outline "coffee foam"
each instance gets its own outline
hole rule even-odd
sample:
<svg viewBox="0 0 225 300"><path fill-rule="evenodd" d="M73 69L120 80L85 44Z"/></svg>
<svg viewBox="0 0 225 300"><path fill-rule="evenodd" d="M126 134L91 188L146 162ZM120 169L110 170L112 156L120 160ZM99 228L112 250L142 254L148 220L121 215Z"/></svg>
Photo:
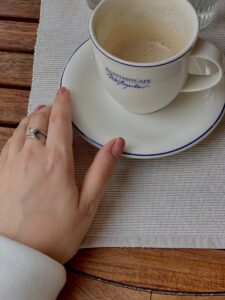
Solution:
<svg viewBox="0 0 225 300"><path fill-rule="evenodd" d="M170 29L172 28L167 29L166 26L159 26L159 24L155 24L148 20L149 19L142 18L142 20L138 22L138 26L130 22L123 22L116 25L109 33L103 45L106 50L115 56L124 60L133 62L142 63L148 63L166 60L167 59L175 55L185 47L187 42L187 39L185 35L179 35L178 39L175 29ZM168 31L173 30L175 36L171 36Z"/></svg>
<svg viewBox="0 0 225 300"><path fill-rule="evenodd" d="M110 35L104 46L105 46L106 51L107 49L110 53L119 58L125 60L139 63L154 62L165 60L171 57L176 54L176 51L167 45L162 41L149 38L145 38L125 39L120 41L118 40L112 42Z"/></svg>
<svg viewBox="0 0 225 300"><path fill-rule="evenodd" d="M171 0L167 2L159 0L138 0L123 0L119 6L119 1L115 0L112 5L108 10L109 14L104 11L100 11L99 16L95 25L95 31L96 37L100 45L107 51L115 56L127 61L143 63L150 63L164 60L174 56L186 48L192 36L193 32L192 24L190 23L190 19L186 13L186 7L184 7L176 0Z"/></svg>

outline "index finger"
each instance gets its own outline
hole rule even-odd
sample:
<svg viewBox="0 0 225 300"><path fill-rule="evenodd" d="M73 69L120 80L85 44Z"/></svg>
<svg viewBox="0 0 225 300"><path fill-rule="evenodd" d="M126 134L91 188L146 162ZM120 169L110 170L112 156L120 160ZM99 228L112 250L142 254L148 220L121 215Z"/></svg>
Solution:
<svg viewBox="0 0 225 300"><path fill-rule="evenodd" d="M72 149L72 136L71 107L70 94L67 89L63 87L63 88L59 89L53 104L51 112L49 119L48 133L46 143L46 147L53 148L58 147L62 147L68 150Z"/></svg>

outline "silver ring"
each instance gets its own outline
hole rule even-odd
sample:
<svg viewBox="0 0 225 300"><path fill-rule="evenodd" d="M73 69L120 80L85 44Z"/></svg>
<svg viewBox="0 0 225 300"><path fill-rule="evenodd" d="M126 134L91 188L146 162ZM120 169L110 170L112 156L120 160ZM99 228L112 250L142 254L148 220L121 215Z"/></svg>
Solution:
<svg viewBox="0 0 225 300"><path fill-rule="evenodd" d="M28 139L40 140L40 135L41 135L46 138L47 138L47 134L40 130L36 128L30 127L28 130L27 134L26 134L25 138Z"/></svg>

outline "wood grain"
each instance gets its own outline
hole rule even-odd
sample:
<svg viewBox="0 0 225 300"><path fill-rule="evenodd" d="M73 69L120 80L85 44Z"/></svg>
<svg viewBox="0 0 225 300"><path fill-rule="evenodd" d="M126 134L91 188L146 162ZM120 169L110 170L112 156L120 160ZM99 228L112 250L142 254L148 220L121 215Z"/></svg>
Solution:
<svg viewBox="0 0 225 300"><path fill-rule="evenodd" d="M17 126L20 121L26 116L27 112L28 99L29 95L29 91L18 90L14 89L6 89L0 88L0 124L3 124L13 126Z"/></svg>
<svg viewBox="0 0 225 300"><path fill-rule="evenodd" d="M137 291L113 285L107 284L103 282L95 280L82 276L70 273L67 273L67 282L64 288L58 298L58 300L116 300L114 299L121 300L150 300L152 294L145 292Z"/></svg>
<svg viewBox="0 0 225 300"><path fill-rule="evenodd" d="M0 52L0 87L2 86L6 86L10 87L11 86L15 86L23 88L30 88L32 79L32 71L33 59L33 55L29 54L20 53L16 53Z"/></svg>
<svg viewBox="0 0 225 300"><path fill-rule="evenodd" d="M36 20L38 21L40 13L40 0L0 0L0 18L3 17L7 17L20 19L21 18L30 20L31 19Z"/></svg>
<svg viewBox="0 0 225 300"><path fill-rule="evenodd" d="M210 250L179 250L147 249L130 249L102 248L100 249L87 249L79 251L78 255L69 263L69 267L90 275L100 280L96 280L68 272L68 281L59 298L60 300L81 299L93 300L97 299L104 300L110 299L123 300L129 299L140 300L150 299L150 294L145 290L165 291L177 293L212 293L225 292L225 252ZM40 0L0 0L0 51L0 96L0 125L5 127L0 127L0 151L14 130L6 127L10 125L15 126L25 116L27 107L29 91L31 84L33 57L31 53L34 48L37 24L39 16ZM177 295L178 296L162 295L157 293L152 295L152 300L190 300L194 299L201 300L225 300L224 296L197 297ZM126 285L143 289L143 292L125 288ZM114 282L118 283L124 287L114 286ZM110 284L104 282L100 279L106 279ZM14 52L26 52L24 53L12 53Z"/></svg>
<svg viewBox="0 0 225 300"><path fill-rule="evenodd" d="M190 295L182 296L166 295L158 294L154 294L153 292L151 299L152 300L225 300L225 296L188 296Z"/></svg>
<svg viewBox="0 0 225 300"><path fill-rule="evenodd" d="M197 293L225 292L225 252L214 250L199 250L143 249L102 248L100 249L84 249L79 251L77 256L69 263L71 267L91 275L112 281L122 283L127 285L145 288L152 290Z"/></svg>
<svg viewBox="0 0 225 300"><path fill-rule="evenodd" d="M0 19L0 52L1 50L8 51L14 51L21 52L32 53L34 49L36 39L36 35L37 29L38 24L22 22L6 21L1 21Z"/></svg>

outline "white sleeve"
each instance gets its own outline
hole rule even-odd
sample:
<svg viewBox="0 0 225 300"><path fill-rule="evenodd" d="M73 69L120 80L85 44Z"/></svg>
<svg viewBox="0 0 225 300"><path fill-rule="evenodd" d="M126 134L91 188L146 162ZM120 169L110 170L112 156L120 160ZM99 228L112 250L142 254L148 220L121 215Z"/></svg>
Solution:
<svg viewBox="0 0 225 300"><path fill-rule="evenodd" d="M0 237L0 300L55 300L66 281L66 272L64 266L47 256L33 249L1 236Z"/></svg>

